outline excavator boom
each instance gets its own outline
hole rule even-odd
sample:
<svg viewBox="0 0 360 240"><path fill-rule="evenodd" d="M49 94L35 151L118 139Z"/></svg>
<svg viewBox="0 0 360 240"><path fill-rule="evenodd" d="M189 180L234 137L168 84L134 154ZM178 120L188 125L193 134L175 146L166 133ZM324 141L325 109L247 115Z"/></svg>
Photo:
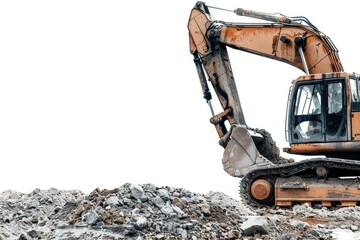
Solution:
<svg viewBox="0 0 360 240"><path fill-rule="evenodd" d="M217 37L216 41L230 47L262 56L285 62L311 74L333 72L342 72L343 68L338 55L338 51L332 42L331 39L319 31L313 25L309 26L290 20L292 18L285 18L292 23L230 23L211 20L211 16L206 12L204 3L198 2L197 7L192 10L189 21L188 27L190 35L190 50L192 54L196 52L203 57L213 51L213 43L208 42ZM307 66L305 66L298 51L305 49L304 56L307 61ZM263 19L270 19L264 15ZM243 13L242 16L248 16ZM241 11L246 13L246 10ZM253 14L248 15L253 16Z"/></svg>

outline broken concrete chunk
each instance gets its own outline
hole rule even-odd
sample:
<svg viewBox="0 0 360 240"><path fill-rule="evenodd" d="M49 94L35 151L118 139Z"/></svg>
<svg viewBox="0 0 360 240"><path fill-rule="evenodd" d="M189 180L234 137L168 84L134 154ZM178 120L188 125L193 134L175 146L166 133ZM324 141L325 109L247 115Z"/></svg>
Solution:
<svg viewBox="0 0 360 240"><path fill-rule="evenodd" d="M255 234L267 234L268 232L268 222L266 218L265 217L257 216L249 216L247 220L241 225L241 229L243 232L245 236L252 236Z"/></svg>
<svg viewBox="0 0 360 240"><path fill-rule="evenodd" d="M131 192L130 194L131 196L132 197L136 199L140 199L143 196L144 192L143 188L140 186L136 184L131 184L130 188Z"/></svg>

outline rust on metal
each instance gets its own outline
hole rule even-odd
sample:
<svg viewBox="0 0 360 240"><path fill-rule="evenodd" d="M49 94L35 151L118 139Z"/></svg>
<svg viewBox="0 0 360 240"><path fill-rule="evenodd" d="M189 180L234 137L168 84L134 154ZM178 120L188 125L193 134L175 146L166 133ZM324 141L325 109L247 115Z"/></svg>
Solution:
<svg viewBox="0 0 360 240"><path fill-rule="evenodd" d="M305 68L298 53L294 44L295 38L307 35L306 40L306 50L304 53L307 60L308 69L311 74L317 74L327 72L342 72L343 68L336 52L332 51L330 46L325 43L327 43L326 39L319 35L308 27L299 25L279 25L273 24L269 25L263 24L259 25L255 24L245 25L247 24L240 24L228 26L225 25L221 27L219 41L229 46L242 50L288 63L304 71ZM288 39L286 43L279 41L281 37Z"/></svg>
<svg viewBox="0 0 360 240"><path fill-rule="evenodd" d="M251 193L254 198L258 200L264 200L268 198L270 196L272 187L270 183L267 180L263 179L259 179L255 181L254 181L251 186Z"/></svg>
<svg viewBox="0 0 360 240"><path fill-rule="evenodd" d="M211 118L210 117L210 122L213 124L215 124L222 118L228 115L232 112L231 109L232 108L227 108L226 110L222 112Z"/></svg>
<svg viewBox="0 0 360 240"><path fill-rule="evenodd" d="M316 155L326 155L333 152L338 152L340 148L341 149L343 153L358 153L360 148L360 141L358 142L336 142L318 143L296 144L292 144L287 148L283 148L283 151L290 154Z"/></svg>
<svg viewBox="0 0 360 240"><path fill-rule="evenodd" d="M278 185L278 187L279 187L281 191L283 191L291 189L298 190L296 189L301 190L308 190L309 188L306 183L304 183L297 181L292 182L292 181L290 182L286 182L282 184Z"/></svg>
<svg viewBox="0 0 360 240"><path fill-rule="evenodd" d="M314 180L313 178L309 179L298 177L292 177L288 178L278 178L275 184L275 201L277 206L291 206L298 203L302 204L305 203L319 203L327 207L334 205L347 206L356 206L360 201L360 196L359 183L358 179L326 179L320 179Z"/></svg>
<svg viewBox="0 0 360 240"><path fill-rule="evenodd" d="M209 50L209 46L205 38L205 34L208 27L210 23L210 20L208 16L202 11L198 9L193 9L191 12L189 19L188 26L189 34L190 48L190 52L193 53L197 51L202 54L206 54Z"/></svg>
<svg viewBox="0 0 360 240"><path fill-rule="evenodd" d="M321 202L322 206L327 207L331 207L332 206L332 202L330 201L323 201Z"/></svg>
<svg viewBox="0 0 360 240"><path fill-rule="evenodd" d="M329 172L329 171L326 167L322 166L318 167L316 169L316 174L320 177L325 177Z"/></svg>
<svg viewBox="0 0 360 240"><path fill-rule="evenodd" d="M352 132L352 139L355 140L360 140L360 112L354 112L353 111L351 120Z"/></svg>
<svg viewBox="0 0 360 240"><path fill-rule="evenodd" d="M343 201L342 203L341 201L341 206L346 206L344 207L353 206L357 206L357 201Z"/></svg>

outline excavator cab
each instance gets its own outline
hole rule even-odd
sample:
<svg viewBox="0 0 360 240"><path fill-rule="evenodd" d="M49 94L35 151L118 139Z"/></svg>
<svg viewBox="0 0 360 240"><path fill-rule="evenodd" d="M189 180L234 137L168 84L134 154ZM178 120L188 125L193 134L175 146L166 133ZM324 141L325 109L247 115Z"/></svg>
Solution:
<svg viewBox="0 0 360 240"><path fill-rule="evenodd" d="M284 148L285 152L294 154L311 155L324 155L328 157L338 157L352 159L360 159L359 149L360 145L360 132L359 125L360 121L359 108L360 104L359 95L359 75L355 73L351 74L340 72L339 73L319 74L310 75L299 77L290 89L287 111L286 124L286 136L291 148Z"/></svg>

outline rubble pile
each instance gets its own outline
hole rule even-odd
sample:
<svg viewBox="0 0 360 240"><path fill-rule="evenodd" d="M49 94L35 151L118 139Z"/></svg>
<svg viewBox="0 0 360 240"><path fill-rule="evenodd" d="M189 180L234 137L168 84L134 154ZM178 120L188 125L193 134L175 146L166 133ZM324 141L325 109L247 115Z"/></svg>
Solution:
<svg viewBox="0 0 360 240"><path fill-rule="evenodd" d="M266 208L250 210L239 201L219 192L210 192L206 194L197 194L181 188L163 187L157 187L151 184L140 185L127 183L115 189L109 190L96 189L89 194L85 194L79 191L64 191L56 189L42 190L36 189L29 194L25 194L9 190L0 194L0 240L57 239L61 240L104 239L108 240L127 239L134 239L138 240L149 239L159 240L164 239L189 239L194 240L209 239L333 239L336 234L341 235L345 232L358 236L360 224L360 207L341 208L332 210L320 207L314 208L306 204L287 209L279 208Z"/></svg>

